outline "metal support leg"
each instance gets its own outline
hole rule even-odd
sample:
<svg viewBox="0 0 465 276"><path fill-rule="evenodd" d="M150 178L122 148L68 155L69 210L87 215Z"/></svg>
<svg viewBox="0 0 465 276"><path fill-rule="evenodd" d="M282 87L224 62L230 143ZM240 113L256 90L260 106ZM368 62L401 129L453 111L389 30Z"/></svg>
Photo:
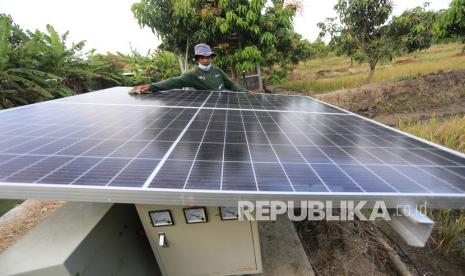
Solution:
<svg viewBox="0 0 465 276"><path fill-rule="evenodd" d="M434 225L434 221L433 221L427 216L418 211L415 206L405 206L401 208L396 210L390 210L391 218L389 222L391 226L404 240L408 245L416 247L424 247L432 231Z"/></svg>

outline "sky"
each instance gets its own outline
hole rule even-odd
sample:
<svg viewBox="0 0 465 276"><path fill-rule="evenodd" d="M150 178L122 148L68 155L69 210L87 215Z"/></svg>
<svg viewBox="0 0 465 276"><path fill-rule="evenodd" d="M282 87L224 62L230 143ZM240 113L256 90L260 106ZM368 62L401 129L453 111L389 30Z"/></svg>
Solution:
<svg viewBox="0 0 465 276"><path fill-rule="evenodd" d="M11 15L15 23L25 29L46 31L46 24L51 24L61 35L69 30L68 43L86 40L85 50L96 49L98 53L115 52L129 53L131 48L137 50L142 53L146 53L150 49L154 49L161 43L149 28L140 28L130 9L132 4L139 1L135 0L22 0L0 0L0 12ZM328 17L335 17L336 13L333 8L337 0L302 0L303 10L294 18L294 29L305 38L311 41L315 40L319 33L316 23L324 21ZM427 0L394 0L394 15L398 15L407 9L421 5ZM435 10L446 9L452 0L430 0L430 9Z"/></svg>

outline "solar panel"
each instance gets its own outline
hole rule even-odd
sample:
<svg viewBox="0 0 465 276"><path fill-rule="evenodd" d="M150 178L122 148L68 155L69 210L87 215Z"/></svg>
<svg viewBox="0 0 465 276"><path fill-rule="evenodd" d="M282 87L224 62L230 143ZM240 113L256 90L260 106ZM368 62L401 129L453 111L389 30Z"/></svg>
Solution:
<svg viewBox="0 0 465 276"><path fill-rule="evenodd" d="M0 191L3 198L44 198L64 200L143 203L223 205L237 203L238 199L323 200L335 199L356 200L384 200L389 206L422 201L436 207L465 207L465 158L463 154L436 145L318 101L308 97L260 94L252 96L234 92L174 90L162 93L132 96L127 94L127 86L109 89L7 110L0 112Z"/></svg>

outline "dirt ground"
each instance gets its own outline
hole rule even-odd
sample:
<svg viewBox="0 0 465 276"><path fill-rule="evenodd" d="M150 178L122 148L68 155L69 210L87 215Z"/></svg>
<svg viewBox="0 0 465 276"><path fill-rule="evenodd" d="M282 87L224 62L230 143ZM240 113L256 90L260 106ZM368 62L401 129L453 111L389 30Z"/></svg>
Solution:
<svg viewBox="0 0 465 276"><path fill-rule="evenodd" d="M416 276L433 275L465 275L465 268L462 261L450 256L446 257L439 254L428 244L423 248L409 247L396 232L385 222L380 220L375 222L361 221L342 222L312 221L295 222L295 226L313 269L316 275L332 276L337 275L374 275L378 276L391 275L412 275Z"/></svg>
<svg viewBox="0 0 465 276"><path fill-rule="evenodd" d="M343 108L355 113L371 118L388 125L395 125L401 121L417 121L431 118L433 116L444 117L465 114L465 70L452 71L454 72L431 74L423 76L419 76L414 79L384 84L369 84L358 88L314 95L315 98Z"/></svg>
<svg viewBox="0 0 465 276"><path fill-rule="evenodd" d="M4 215L0 219L0 253L7 249L9 247L17 240L24 236L28 232L65 203L62 201L50 201L28 200Z"/></svg>

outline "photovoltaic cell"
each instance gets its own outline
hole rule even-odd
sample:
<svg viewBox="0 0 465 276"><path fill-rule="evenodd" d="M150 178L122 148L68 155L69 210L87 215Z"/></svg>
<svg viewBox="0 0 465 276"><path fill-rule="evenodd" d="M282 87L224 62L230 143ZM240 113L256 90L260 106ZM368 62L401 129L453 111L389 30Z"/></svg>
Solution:
<svg viewBox="0 0 465 276"><path fill-rule="evenodd" d="M98 158L82 157L78 157L64 164L59 168L50 172L37 181L39 183L64 184L69 184L79 177L84 174L90 169L96 165L96 164L102 160Z"/></svg>
<svg viewBox="0 0 465 276"><path fill-rule="evenodd" d="M89 197L96 188L105 188L108 193L101 197L104 201L122 188L143 193L152 191L184 192L182 198L194 198L203 193L219 201L226 199L231 192L241 195L298 195L313 198L323 195L341 194L362 197L366 195L421 196L452 195L458 198L465 197L465 160L463 156L411 137L307 97L260 94L249 96L242 93L181 90L133 96L127 94L128 88L119 87L0 112L0 189L6 184L25 185L31 189L51 189L55 187L88 187ZM121 194L128 197L125 201L147 201L145 196L129 198L132 194ZM170 197L155 194L154 202Z"/></svg>
<svg viewBox="0 0 465 276"><path fill-rule="evenodd" d="M37 163L33 163L28 166L25 166L21 169L9 175L4 181L11 182L34 182L46 175L51 171L55 170L64 163L68 162L71 158L67 157L51 156L38 161Z"/></svg>

